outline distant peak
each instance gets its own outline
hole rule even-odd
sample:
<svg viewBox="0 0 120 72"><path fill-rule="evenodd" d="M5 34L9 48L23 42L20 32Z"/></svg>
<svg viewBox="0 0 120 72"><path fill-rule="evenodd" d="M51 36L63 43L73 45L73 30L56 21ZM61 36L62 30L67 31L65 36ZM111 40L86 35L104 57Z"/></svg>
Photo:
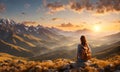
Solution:
<svg viewBox="0 0 120 72"><path fill-rule="evenodd" d="M14 21L14 20L6 18L1 18L0 20L0 24L7 24L5 25L9 24L13 25L17 23Z"/></svg>

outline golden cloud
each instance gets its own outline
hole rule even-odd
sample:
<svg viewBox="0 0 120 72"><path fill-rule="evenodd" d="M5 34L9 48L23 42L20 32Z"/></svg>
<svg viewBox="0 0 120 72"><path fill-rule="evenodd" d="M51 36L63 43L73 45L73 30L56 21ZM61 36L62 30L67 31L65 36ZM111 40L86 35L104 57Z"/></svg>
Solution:
<svg viewBox="0 0 120 72"><path fill-rule="evenodd" d="M96 11L99 13L111 12L116 11L120 11L120 0L100 0L97 2Z"/></svg>
<svg viewBox="0 0 120 72"><path fill-rule="evenodd" d="M84 28L83 24L76 25L71 23L63 23L61 24L56 26L56 28L61 29L67 31L77 30L82 29Z"/></svg>
<svg viewBox="0 0 120 72"><path fill-rule="evenodd" d="M62 24L58 26L61 27L73 27L74 25L70 23L65 24L65 23Z"/></svg>
<svg viewBox="0 0 120 72"><path fill-rule="evenodd" d="M78 2L76 1L70 1L70 3L68 5L69 9L73 10L74 11L79 13L83 11L84 9L89 10L93 10L93 5L88 1L90 0L82 0Z"/></svg>
<svg viewBox="0 0 120 72"><path fill-rule="evenodd" d="M75 25L71 23L63 23L58 26L59 27L81 27L81 25Z"/></svg>
<svg viewBox="0 0 120 72"><path fill-rule="evenodd" d="M95 13L101 14L111 12L120 12L120 0L96 0L96 2L92 3L92 1L88 0L82 0L78 1L74 0L70 0L70 2L66 4L63 4L59 2L48 3L47 5L47 9L48 7L50 9L49 13L53 13L67 9L70 9L71 10L79 13L84 10L96 12Z"/></svg>
<svg viewBox="0 0 120 72"><path fill-rule="evenodd" d="M120 20L116 20L114 21L111 22L114 23L120 24Z"/></svg>
<svg viewBox="0 0 120 72"><path fill-rule="evenodd" d="M32 26L30 25L34 26L38 25L38 23L34 21L26 21L22 22L22 23L28 26Z"/></svg>
<svg viewBox="0 0 120 72"><path fill-rule="evenodd" d="M79 11L80 13L83 9L82 5L78 2L72 2L68 5L70 9L74 11L79 13Z"/></svg>
<svg viewBox="0 0 120 72"><path fill-rule="evenodd" d="M47 8L49 8L50 12L48 13L54 13L60 11L65 10L65 6L59 2L52 2L54 3L49 3L47 4Z"/></svg>

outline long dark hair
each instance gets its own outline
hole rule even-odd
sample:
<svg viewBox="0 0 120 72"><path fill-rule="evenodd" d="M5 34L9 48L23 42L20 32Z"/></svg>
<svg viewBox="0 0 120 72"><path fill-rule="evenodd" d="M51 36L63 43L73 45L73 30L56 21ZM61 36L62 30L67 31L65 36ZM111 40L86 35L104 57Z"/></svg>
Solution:
<svg viewBox="0 0 120 72"><path fill-rule="evenodd" d="M85 36L83 35L80 37L81 43L83 46L87 46L87 42Z"/></svg>

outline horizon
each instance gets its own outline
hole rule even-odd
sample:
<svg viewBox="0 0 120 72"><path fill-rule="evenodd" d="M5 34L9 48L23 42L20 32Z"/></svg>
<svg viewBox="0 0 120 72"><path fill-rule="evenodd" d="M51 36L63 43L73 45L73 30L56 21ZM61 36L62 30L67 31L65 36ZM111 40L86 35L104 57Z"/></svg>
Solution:
<svg viewBox="0 0 120 72"><path fill-rule="evenodd" d="M45 26L41 24L38 24L34 26L35 25L26 25L25 23L21 22L17 22L12 19L4 18L0 18L1 19L9 20L13 20L16 24L22 24L28 27L32 27L30 26L36 27L40 25L41 26L47 28L55 28L62 31L67 32L75 32L80 30L83 31L89 31L93 34L103 36L105 36L118 33L120 32L119 30L117 31L105 31L103 32L98 30L102 30L101 29L96 27L97 26L93 26L93 29L85 28L73 30L66 30L52 26ZM99 35L102 33L104 35ZM107 33L107 34L106 35L106 33Z"/></svg>
<svg viewBox="0 0 120 72"><path fill-rule="evenodd" d="M66 1L60 0L51 0L53 1L45 0L35 0L37 1L29 0L22 0L18 1L12 0L13 1L5 0L0 0L0 17L5 18L7 18L15 20L16 22L23 23L29 26L31 25L35 26L40 25L48 27L53 27L64 30L65 31L73 31L78 30L87 29L97 32L95 33L108 32L119 32L120 30L120 11L119 7L120 8L119 4L120 2L116 0L110 0L112 1L106 0L107 1L99 0L64 0ZM119 6L116 6L117 5Z"/></svg>

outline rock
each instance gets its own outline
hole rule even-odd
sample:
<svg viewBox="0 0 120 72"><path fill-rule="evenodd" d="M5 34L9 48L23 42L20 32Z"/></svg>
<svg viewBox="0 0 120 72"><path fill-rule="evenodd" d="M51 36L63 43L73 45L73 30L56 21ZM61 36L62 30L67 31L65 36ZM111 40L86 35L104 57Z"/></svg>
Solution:
<svg viewBox="0 0 120 72"><path fill-rule="evenodd" d="M6 63L1 63L0 65L1 67L9 65Z"/></svg>
<svg viewBox="0 0 120 72"><path fill-rule="evenodd" d="M106 72L113 72L112 66L114 65L110 64L108 65L104 68L104 71Z"/></svg>
<svg viewBox="0 0 120 72"><path fill-rule="evenodd" d="M9 70L9 72L19 72L19 70L15 67L11 67Z"/></svg>
<svg viewBox="0 0 120 72"><path fill-rule="evenodd" d="M113 72L120 72L120 70L116 70Z"/></svg>
<svg viewBox="0 0 120 72"><path fill-rule="evenodd" d="M77 67L83 67L83 68L87 65L83 62L77 62Z"/></svg>
<svg viewBox="0 0 120 72"><path fill-rule="evenodd" d="M120 70L120 66L119 64L116 68L116 70Z"/></svg>
<svg viewBox="0 0 120 72"><path fill-rule="evenodd" d="M24 62L20 60L19 61L18 59L17 64L24 64Z"/></svg>
<svg viewBox="0 0 120 72"><path fill-rule="evenodd" d="M47 72L59 72L55 69L49 69L47 70L45 71Z"/></svg>
<svg viewBox="0 0 120 72"><path fill-rule="evenodd" d="M100 72L104 72L104 68L97 68L97 71Z"/></svg>
<svg viewBox="0 0 120 72"><path fill-rule="evenodd" d="M71 72L87 72L85 71L84 70L84 69L80 67L78 68L74 68L68 71Z"/></svg>
<svg viewBox="0 0 120 72"><path fill-rule="evenodd" d="M29 72L42 72L42 67L39 65L38 65L34 67L29 70Z"/></svg>
<svg viewBox="0 0 120 72"><path fill-rule="evenodd" d="M76 68L77 67L77 63L70 63L70 68Z"/></svg>
<svg viewBox="0 0 120 72"><path fill-rule="evenodd" d="M98 68L100 67L96 64L91 64L90 66L93 67Z"/></svg>
<svg viewBox="0 0 120 72"><path fill-rule="evenodd" d="M10 60L4 60L5 63L10 63L12 61Z"/></svg>
<svg viewBox="0 0 120 72"><path fill-rule="evenodd" d="M68 65L65 65L59 70L63 72L65 71L65 72L69 71L71 67L70 68L70 64L66 64Z"/></svg>

